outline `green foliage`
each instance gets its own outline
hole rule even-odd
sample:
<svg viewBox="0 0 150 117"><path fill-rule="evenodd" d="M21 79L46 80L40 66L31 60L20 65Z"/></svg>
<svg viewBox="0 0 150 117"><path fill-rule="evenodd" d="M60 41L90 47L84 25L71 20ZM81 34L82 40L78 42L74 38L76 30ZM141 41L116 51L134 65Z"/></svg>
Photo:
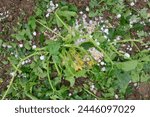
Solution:
<svg viewBox="0 0 150 117"><path fill-rule="evenodd" d="M108 17L108 21L101 22L95 26L95 30L89 35L85 30L87 29L82 29L82 24L77 30L75 27L75 20L79 17L77 7L62 1L58 4L58 8L51 12L49 17L44 17L47 13L47 4L49 4L49 0L39 1L35 10L35 14L29 18L27 23L19 25L16 33L12 34L12 38L16 41L10 44L12 48L7 48L5 53L14 53L9 55L9 62L11 65L10 71L13 73L10 84L7 88L7 90L2 92L2 99L8 98L9 99L30 99L34 100L39 99L95 99L114 99L115 94L118 94L120 99L125 99L125 93L128 92L128 88L129 82L148 82L150 79L150 58L149 51L145 50L141 51L136 44L146 44L141 42L141 38L149 37L148 33L143 31L144 25L137 22L148 19L147 10L145 7L137 12L133 9L127 7L122 0L91 0L89 7L90 11L87 13L90 18L99 17L103 17L103 12L108 11L113 15ZM134 47L138 53L131 54L131 58L125 59L124 52L120 51L119 50L122 44L131 44L131 47ZM101 61L97 61L88 50L93 47L102 54ZM132 39L130 29L137 30L137 35L139 39ZM100 29L106 22L109 34L104 34ZM88 39L85 41L78 45L74 43L79 39ZM113 27L111 24L113 17L119 22ZM3 43L7 45L10 43L4 42L0 39L0 53ZM23 47L20 48L15 42L23 43ZM121 40L115 40L116 36L121 36ZM120 18L116 19L117 14L121 14ZM36 44L36 48L32 48L32 44ZM130 21L134 21L131 28ZM33 35L36 30L37 35ZM91 91L91 86L95 86ZM0 78L0 84L3 82Z"/></svg>

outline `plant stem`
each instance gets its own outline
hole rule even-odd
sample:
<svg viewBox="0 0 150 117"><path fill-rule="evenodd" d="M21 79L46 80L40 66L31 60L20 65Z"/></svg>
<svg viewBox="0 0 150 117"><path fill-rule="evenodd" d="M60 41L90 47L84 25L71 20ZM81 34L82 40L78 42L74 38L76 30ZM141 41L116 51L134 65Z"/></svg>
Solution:
<svg viewBox="0 0 150 117"><path fill-rule="evenodd" d="M62 20L58 15L56 10L55 15L58 19L64 26L68 31L69 33L70 31L70 30L68 26L62 21Z"/></svg>
<svg viewBox="0 0 150 117"><path fill-rule="evenodd" d="M59 34L58 34L54 31L52 30L48 27L39 21L37 19L36 22L37 22L48 30L50 31L64 40L65 40L65 38Z"/></svg>
<svg viewBox="0 0 150 117"><path fill-rule="evenodd" d="M47 60L47 75L50 86L52 89L54 94L55 90L52 84L50 77L50 73L49 64L49 60ZM50 56L49 55L49 57L50 57Z"/></svg>
<svg viewBox="0 0 150 117"><path fill-rule="evenodd" d="M94 94L85 88L83 88L85 91L97 99L101 99L98 97Z"/></svg>

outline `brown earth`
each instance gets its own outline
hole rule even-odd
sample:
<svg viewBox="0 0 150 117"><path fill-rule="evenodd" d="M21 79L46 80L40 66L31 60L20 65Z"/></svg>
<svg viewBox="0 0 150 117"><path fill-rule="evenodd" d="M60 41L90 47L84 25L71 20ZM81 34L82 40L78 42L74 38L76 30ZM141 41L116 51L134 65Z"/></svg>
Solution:
<svg viewBox="0 0 150 117"><path fill-rule="evenodd" d="M11 41L11 37L10 35L14 33L13 27L19 22L26 22L29 16L31 16L33 13L34 8L35 4L34 0L0 0L0 19L3 19L1 20L0 21L0 39L3 39L4 42ZM9 83L11 77L8 72L9 72L10 64L4 64L3 61L7 61L7 55L2 55L4 54L0 53L0 78L4 79L3 80L3 81L0 85L0 92L6 88ZM9 54L8 55L9 57Z"/></svg>
<svg viewBox="0 0 150 117"><path fill-rule="evenodd" d="M0 38L2 38L2 36L4 36L5 39L9 40L10 36L13 32L13 26L15 26L16 25L18 21L22 19L22 23L23 21L27 21L28 17L33 14L34 4L35 6L34 0L0 0L0 14L1 12L0 18L4 18L1 20L0 21L0 31L1 33L5 33L5 31L7 31L7 35L2 35L0 35Z"/></svg>

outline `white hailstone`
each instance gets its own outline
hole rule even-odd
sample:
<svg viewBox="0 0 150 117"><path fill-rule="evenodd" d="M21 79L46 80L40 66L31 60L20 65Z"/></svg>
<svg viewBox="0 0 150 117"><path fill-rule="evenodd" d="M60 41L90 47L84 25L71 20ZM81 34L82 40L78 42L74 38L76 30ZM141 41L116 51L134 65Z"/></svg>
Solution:
<svg viewBox="0 0 150 117"><path fill-rule="evenodd" d="M130 6L134 6L135 4L136 3L132 2L131 1Z"/></svg>
<svg viewBox="0 0 150 117"><path fill-rule="evenodd" d="M115 99L118 99L119 97L116 93L115 95Z"/></svg>
<svg viewBox="0 0 150 117"><path fill-rule="evenodd" d="M7 45L7 49L8 47L9 49L13 47L11 45Z"/></svg>
<svg viewBox="0 0 150 117"><path fill-rule="evenodd" d="M23 44L19 44L19 47L22 48L23 46Z"/></svg>
<svg viewBox="0 0 150 117"><path fill-rule="evenodd" d="M132 48L129 48L129 51L132 51Z"/></svg>
<svg viewBox="0 0 150 117"><path fill-rule="evenodd" d="M86 11L89 12L89 7L86 7Z"/></svg>
<svg viewBox="0 0 150 117"><path fill-rule="evenodd" d="M106 71L106 67L102 67L101 71Z"/></svg>
<svg viewBox="0 0 150 117"><path fill-rule="evenodd" d="M21 64L24 65L25 64L25 60L24 62L23 60Z"/></svg>
<svg viewBox="0 0 150 117"><path fill-rule="evenodd" d="M33 44L32 49L36 49L36 45L34 45Z"/></svg>
<svg viewBox="0 0 150 117"><path fill-rule="evenodd" d="M125 53L124 55L126 58L130 58L130 54L129 53Z"/></svg>
<svg viewBox="0 0 150 117"><path fill-rule="evenodd" d="M67 95L72 96L72 94L70 93Z"/></svg>
<svg viewBox="0 0 150 117"><path fill-rule="evenodd" d="M107 34L108 34L109 29L108 31L108 29L104 29L103 32Z"/></svg>
<svg viewBox="0 0 150 117"><path fill-rule="evenodd" d="M58 4L55 4L56 8L58 7Z"/></svg>
<svg viewBox="0 0 150 117"><path fill-rule="evenodd" d="M105 65L105 63L103 61L99 64L104 65Z"/></svg>
<svg viewBox="0 0 150 117"><path fill-rule="evenodd" d="M49 17L51 15L48 13L47 12L46 17Z"/></svg>
<svg viewBox="0 0 150 117"><path fill-rule="evenodd" d="M134 83L134 87L137 87L138 83Z"/></svg>
<svg viewBox="0 0 150 117"><path fill-rule="evenodd" d="M54 6L54 5L53 1L50 1L50 6Z"/></svg>
<svg viewBox="0 0 150 117"><path fill-rule="evenodd" d="M118 13L117 18L120 18L121 16L121 14L119 14Z"/></svg>
<svg viewBox="0 0 150 117"><path fill-rule="evenodd" d="M30 59L27 59L25 62L25 63L29 63L30 61Z"/></svg>
<svg viewBox="0 0 150 117"><path fill-rule="evenodd" d="M12 77L15 76L15 72L11 72L10 74Z"/></svg>
<svg viewBox="0 0 150 117"><path fill-rule="evenodd" d="M150 48L147 49L150 51Z"/></svg>
<svg viewBox="0 0 150 117"><path fill-rule="evenodd" d="M42 55L41 57L40 55L40 60L44 60L45 58L46 57Z"/></svg>
<svg viewBox="0 0 150 117"><path fill-rule="evenodd" d="M15 57L18 58L18 54L15 54Z"/></svg>
<svg viewBox="0 0 150 117"><path fill-rule="evenodd" d="M34 30L33 35L36 36L36 32Z"/></svg>
<svg viewBox="0 0 150 117"><path fill-rule="evenodd" d="M50 7L49 9L48 7L47 12L50 13L51 11Z"/></svg>
<svg viewBox="0 0 150 117"><path fill-rule="evenodd" d="M101 61L101 59L98 59L97 62L100 63Z"/></svg>
<svg viewBox="0 0 150 117"><path fill-rule="evenodd" d="M117 36L116 39L117 40L119 41L121 38L121 36Z"/></svg>
<svg viewBox="0 0 150 117"><path fill-rule="evenodd" d="M145 48L148 48L148 45L145 45Z"/></svg>
<svg viewBox="0 0 150 117"><path fill-rule="evenodd" d="M83 12L82 11L79 12L82 16Z"/></svg>
<svg viewBox="0 0 150 117"><path fill-rule="evenodd" d="M90 89L92 92L95 88L96 87L92 84L90 87Z"/></svg>

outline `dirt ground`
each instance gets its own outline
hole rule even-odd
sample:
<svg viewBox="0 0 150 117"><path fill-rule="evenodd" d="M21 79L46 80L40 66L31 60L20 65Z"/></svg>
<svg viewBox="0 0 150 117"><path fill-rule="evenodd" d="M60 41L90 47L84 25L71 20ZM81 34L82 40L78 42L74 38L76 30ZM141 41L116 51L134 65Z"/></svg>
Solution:
<svg viewBox="0 0 150 117"><path fill-rule="evenodd" d="M19 21L24 22L26 22L29 16L30 16L35 12L33 12L35 5L35 1L33 0L0 0L0 38L9 41L10 39L10 35L14 33L13 28ZM131 83L131 87L133 91L133 93L131 94L126 96L126 99L150 99L150 83L141 83L136 87L134 87ZM0 92L6 88L9 83L10 79L10 76L8 75L8 71L7 71L10 66L9 64L5 65L1 62L6 59L7 59L7 57L0 54L0 77L5 77L4 81L0 86ZM89 5L90 0L66 0L69 2L76 5L77 7L82 9L83 8L88 5ZM143 8L145 5L142 0L139 0L135 6L139 9L139 8ZM78 79L75 84L77 85L81 85L85 79L83 78ZM147 26L143 29L148 31L150 30L150 26ZM134 35L132 36L137 36L134 30L130 32ZM148 41L150 40L149 36L145 41L148 40ZM126 0L126 4L128 4L128 0ZM108 15L110 14L106 12L105 14ZM60 0L56 0L57 3ZM136 49L135 52L137 52ZM107 15L106 17L108 17ZM125 49L124 47L123 49ZM142 50L142 47L141 48Z"/></svg>
<svg viewBox="0 0 150 117"><path fill-rule="evenodd" d="M1 18L0 23L0 32L4 32L4 34L6 30L7 31L7 35L1 35L0 37L3 36L4 36L5 39L9 40L9 35L13 33L13 25L14 27L21 18L23 22L24 21L28 21L27 20L30 15L32 15L35 3L34 4L34 0L0 0L0 20Z"/></svg>
<svg viewBox="0 0 150 117"><path fill-rule="evenodd" d="M3 39L4 42L9 41L11 41L11 37L10 35L14 33L13 27L21 20L22 22L26 22L29 16L31 16L33 13L34 8L35 4L34 0L0 0L0 39ZM9 64L3 64L3 62L1 61L7 60L7 55L0 54L0 77L5 78L2 80L4 80L2 84L0 86L0 92L6 88L9 83L10 79L9 71L8 70L10 66Z"/></svg>

